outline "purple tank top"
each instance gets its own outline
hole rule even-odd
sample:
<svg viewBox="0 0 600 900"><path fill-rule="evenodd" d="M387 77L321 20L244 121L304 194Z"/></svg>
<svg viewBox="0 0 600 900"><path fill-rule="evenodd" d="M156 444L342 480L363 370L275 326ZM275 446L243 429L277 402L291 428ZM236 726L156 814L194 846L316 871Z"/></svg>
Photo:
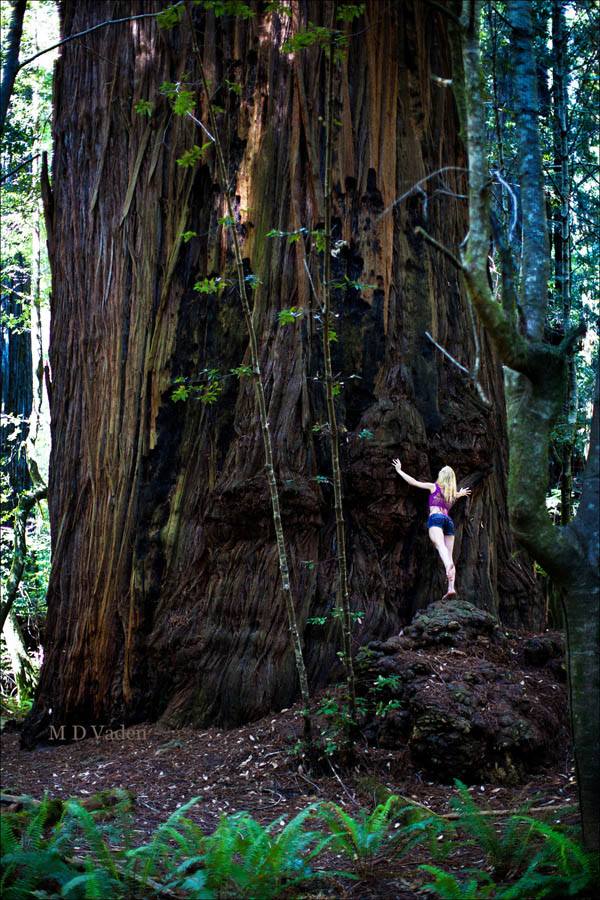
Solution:
<svg viewBox="0 0 600 900"><path fill-rule="evenodd" d="M445 498L440 486L437 482L435 485L435 491L429 495L428 504L430 508L435 506L444 510L444 514L448 516L449 510L449 505Z"/></svg>

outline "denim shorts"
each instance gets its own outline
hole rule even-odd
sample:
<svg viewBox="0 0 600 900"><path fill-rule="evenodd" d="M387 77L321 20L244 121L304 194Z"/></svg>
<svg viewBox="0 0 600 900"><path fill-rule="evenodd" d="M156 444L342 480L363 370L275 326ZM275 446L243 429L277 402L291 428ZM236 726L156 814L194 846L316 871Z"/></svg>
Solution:
<svg viewBox="0 0 600 900"><path fill-rule="evenodd" d="M427 521L427 528L434 527L438 527L442 528L444 535L450 536L454 536L455 532L454 525L452 521L449 517L442 514L431 514Z"/></svg>

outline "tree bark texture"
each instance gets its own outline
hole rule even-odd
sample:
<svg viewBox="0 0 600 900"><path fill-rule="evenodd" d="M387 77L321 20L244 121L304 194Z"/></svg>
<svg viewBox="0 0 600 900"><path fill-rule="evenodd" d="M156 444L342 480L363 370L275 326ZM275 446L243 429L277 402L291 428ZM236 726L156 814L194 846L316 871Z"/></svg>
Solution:
<svg viewBox="0 0 600 900"><path fill-rule="evenodd" d="M296 677L279 577L261 439L250 379L228 377L215 405L171 401L173 380L249 362L230 241L218 221L225 213L211 150L194 169L176 165L184 151L207 140L190 118L177 117L158 89L164 81L198 83L187 28L160 31L152 18L104 28L64 46L56 71L55 150L51 196L46 205L53 276L51 361L53 446L49 490L54 562L49 589L45 663L25 742L44 736L49 722L162 720L166 723L238 723L293 702ZM506 506L506 428L501 371L481 330L481 380L492 405L486 408L467 379L424 335L427 330L460 362L472 369L476 346L457 272L413 234L420 223L452 246L466 234L466 205L432 180L393 207L416 183L440 167L466 165L452 94L429 77L450 75L445 15L419 0L377 0L354 25L348 56L336 69L336 136L333 151L333 240L347 242L332 262L332 277L369 286L336 293L338 341L332 345L334 375L345 385L337 398L351 607L364 615L354 634L354 649L372 637L389 636L443 590L443 573L427 537L425 497L396 478L390 460L399 455L409 472L429 481L446 462L474 489L471 500L455 509L459 593L512 625L542 625L542 600L510 540ZM246 270L263 281L252 293L294 593L313 687L327 682L339 648L339 623L304 626L308 617L328 616L335 604L337 553L332 490L328 435L312 428L327 421L321 336L305 260L320 294L322 265L309 232L323 225L325 55L316 45L294 56L281 51L284 41L309 21L329 25L328 3L292 2L292 21L273 13L236 21L194 9L201 51L218 107ZM116 15L116 3L64 0L60 7L63 37ZM195 281L218 274L232 281L220 297L193 291ZM149 1L118 4L118 17L159 8ZM305 313L291 325L279 326L277 312L295 306ZM446 190L464 194L463 174L446 170ZM264 236L270 229L289 232L309 229L297 242ZM133 111L139 99L156 103L150 118ZM199 98L194 115L207 125L206 106ZM186 243L180 235L187 230L199 234ZM241 85L239 96L224 80Z"/></svg>

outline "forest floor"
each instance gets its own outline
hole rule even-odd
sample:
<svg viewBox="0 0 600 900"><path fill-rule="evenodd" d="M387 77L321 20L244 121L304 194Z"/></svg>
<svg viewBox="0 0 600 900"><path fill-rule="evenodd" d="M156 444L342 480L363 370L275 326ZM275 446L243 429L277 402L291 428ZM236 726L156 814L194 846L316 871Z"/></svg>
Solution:
<svg viewBox="0 0 600 900"><path fill-rule="evenodd" d="M136 844L146 843L157 827L177 808L196 796L199 801L185 814L210 834L223 814L246 811L263 825L273 822L287 823L296 813L315 801L332 801L357 818L363 809L370 813L383 794L391 792L443 815L453 812L450 801L458 795L454 786L425 781L414 767L406 748L386 749L361 745L354 767L341 768L327 765L323 775L307 774L293 752L302 730L298 709L288 709L232 731L216 728L167 730L148 724L96 738L89 728L84 738L68 744L50 743L30 751L20 750L18 728L7 727L1 735L3 791L42 799L44 793L63 799L74 797L81 800L103 790L121 788L130 790L135 797L132 840ZM516 809L531 801L534 814L548 823L578 824L576 787L570 748L565 745L561 762L537 772L516 785L480 784L469 786L470 795L484 808L500 812ZM426 843L397 860L379 859L368 877L355 882L336 875L302 896L397 900L414 897L430 876L418 866L433 862ZM488 865L479 845L455 845L450 856L440 865L456 874L468 867L483 869ZM331 855L331 869L348 870L348 862Z"/></svg>

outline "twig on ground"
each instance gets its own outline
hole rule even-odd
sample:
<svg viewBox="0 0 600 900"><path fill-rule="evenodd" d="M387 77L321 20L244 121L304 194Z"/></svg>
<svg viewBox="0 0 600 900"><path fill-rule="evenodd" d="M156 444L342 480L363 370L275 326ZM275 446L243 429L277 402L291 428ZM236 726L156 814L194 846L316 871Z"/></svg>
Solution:
<svg viewBox="0 0 600 900"><path fill-rule="evenodd" d="M358 803L355 799L349 792L334 767L330 759L328 759L329 765L335 777L348 797L355 806L359 807Z"/></svg>

